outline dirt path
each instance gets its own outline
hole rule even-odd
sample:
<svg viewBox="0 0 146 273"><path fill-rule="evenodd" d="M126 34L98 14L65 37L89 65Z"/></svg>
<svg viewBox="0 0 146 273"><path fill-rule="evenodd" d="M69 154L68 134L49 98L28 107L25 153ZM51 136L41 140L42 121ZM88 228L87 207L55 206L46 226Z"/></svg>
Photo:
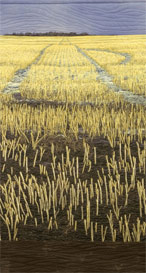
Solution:
<svg viewBox="0 0 146 273"><path fill-rule="evenodd" d="M115 92L119 94L122 94L124 98L126 101L131 103L138 104L146 106L146 97L142 96L143 95L138 95L134 94L128 90L125 90L113 83L112 79L113 77L108 74L97 62L86 54L82 49L75 45L75 46L80 53L88 59L91 64L93 64L96 68L97 73L98 71L99 77L97 79L101 80L104 83L111 89Z"/></svg>
<svg viewBox="0 0 146 273"><path fill-rule="evenodd" d="M13 78L7 85L2 92L2 93L9 94L7 93L12 93L14 94L18 92L21 82L26 78L30 69L33 64L37 64L40 59L44 53L47 48L51 46L50 44L45 47L45 48L41 50L39 56L29 65L24 69L19 69L15 74Z"/></svg>

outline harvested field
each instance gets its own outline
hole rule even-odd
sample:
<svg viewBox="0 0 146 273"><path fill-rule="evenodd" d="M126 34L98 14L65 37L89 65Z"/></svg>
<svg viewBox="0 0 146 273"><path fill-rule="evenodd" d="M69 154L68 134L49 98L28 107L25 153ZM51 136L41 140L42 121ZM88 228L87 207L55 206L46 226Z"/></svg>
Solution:
<svg viewBox="0 0 146 273"><path fill-rule="evenodd" d="M0 71L5 67L9 68L9 63L15 65L14 45L19 48L20 53L27 54L27 59L22 64L18 63L13 72L8 69L8 77L3 77L4 81L1 87L0 126L1 177L0 194L1 240L17 241L22 240L45 240L68 241L115 242L133 243L145 241L146 235L146 118L146 101L144 85L144 61L140 64L144 48L144 40L142 36L133 36L127 41L123 36L116 42L109 39L108 48L104 37L91 37L60 38L28 38L31 45L31 53L27 47L27 37L25 47L20 45L21 38L3 38L0 47L4 45L5 50L9 50L5 45L9 40L10 48L10 58L5 57L2 61ZM131 69L135 64L137 81L131 77ZM139 41L138 48L134 45L134 41ZM34 43L38 42L35 49ZM127 78L123 84L123 78ZM131 89L131 80L133 84Z"/></svg>

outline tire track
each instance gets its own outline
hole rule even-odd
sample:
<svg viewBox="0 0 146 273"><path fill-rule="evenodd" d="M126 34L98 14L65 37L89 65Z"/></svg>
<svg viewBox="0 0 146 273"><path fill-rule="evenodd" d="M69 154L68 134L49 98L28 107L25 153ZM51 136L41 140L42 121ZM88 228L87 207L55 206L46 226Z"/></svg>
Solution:
<svg viewBox="0 0 146 273"><path fill-rule="evenodd" d="M103 83L111 89L116 93L117 93L124 96L125 101L126 101L133 104L138 104L146 106L146 97L142 95L138 95L134 94L128 90L125 90L113 83L112 79L113 77L108 74L95 60L90 57L80 48L76 45L75 46L80 53L89 60L89 62L95 66L96 70L97 71L99 75L97 79L101 80L102 82Z"/></svg>
<svg viewBox="0 0 146 273"><path fill-rule="evenodd" d="M107 50L102 49L88 48L86 49L85 47L84 50L91 51L103 52L112 53L116 55L124 56L125 58L122 62L118 63L121 64L119 65L126 64L129 62L130 62L131 58L131 55L127 53L123 53L111 51L106 49Z"/></svg>
<svg viewBox="0 0 146 273"><path fill-rule="evenodd" d="M44 53L47 48L51 46L51 44L50 44L45 47L45 48L41 50L39 56L29 65L24 69L21 69L17 70L15 74L14 75L13 79L9 82L8 82L7 86L3 89L2 93L5 94L11 93L13 94L18 93L19 88L21 83L24 79L25 78L26 78L30 69L33 64L37 64L40 59Z"/></svg>

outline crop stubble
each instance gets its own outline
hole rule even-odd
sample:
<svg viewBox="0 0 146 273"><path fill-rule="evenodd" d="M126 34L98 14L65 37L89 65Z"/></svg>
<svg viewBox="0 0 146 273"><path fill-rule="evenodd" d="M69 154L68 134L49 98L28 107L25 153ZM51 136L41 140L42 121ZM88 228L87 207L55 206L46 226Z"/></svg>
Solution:
<svg viewBox="0 0 146 273"><path fill-rule="evenodd" d="M146 237L146 224L145 220L146 208L145 182L146 166L146 135L145 106L125 102L123 98L110 91L97 78L97 72L92 64L88 62L86 58L79 53L73 44L79 38L73 38L71 46L65 38L61 43L56 39L57 43L47 49L36 65L32 65L28 75L20 87L19 101L10 94L1 95L1 168L1 191L0 212L2 228L1 236L3 240L47 239L54 238L58 240L74 239L97 241L110 241L139 242ZM48 100L55 101L54 105L47 104ZM58 105L58 102L63 102L63 105ZM86 38L80 38L79 42Z"/></svg>

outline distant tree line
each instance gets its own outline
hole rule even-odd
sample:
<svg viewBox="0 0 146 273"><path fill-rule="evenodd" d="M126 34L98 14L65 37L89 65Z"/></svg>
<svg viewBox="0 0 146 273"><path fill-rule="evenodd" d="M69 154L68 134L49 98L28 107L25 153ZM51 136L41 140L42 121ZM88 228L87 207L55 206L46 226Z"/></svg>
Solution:
<svg viewBox="0 0 146 273"><path fill-rule="evenodd" d="M28 32L24 33L20 32L20 33L13 32L12 34L4 34L7 35L24 36L85 36L89 35L89 34L85 32L78 34L75 32L63 33L65 32L52 32L40 33L36 33Z"/></svg>

